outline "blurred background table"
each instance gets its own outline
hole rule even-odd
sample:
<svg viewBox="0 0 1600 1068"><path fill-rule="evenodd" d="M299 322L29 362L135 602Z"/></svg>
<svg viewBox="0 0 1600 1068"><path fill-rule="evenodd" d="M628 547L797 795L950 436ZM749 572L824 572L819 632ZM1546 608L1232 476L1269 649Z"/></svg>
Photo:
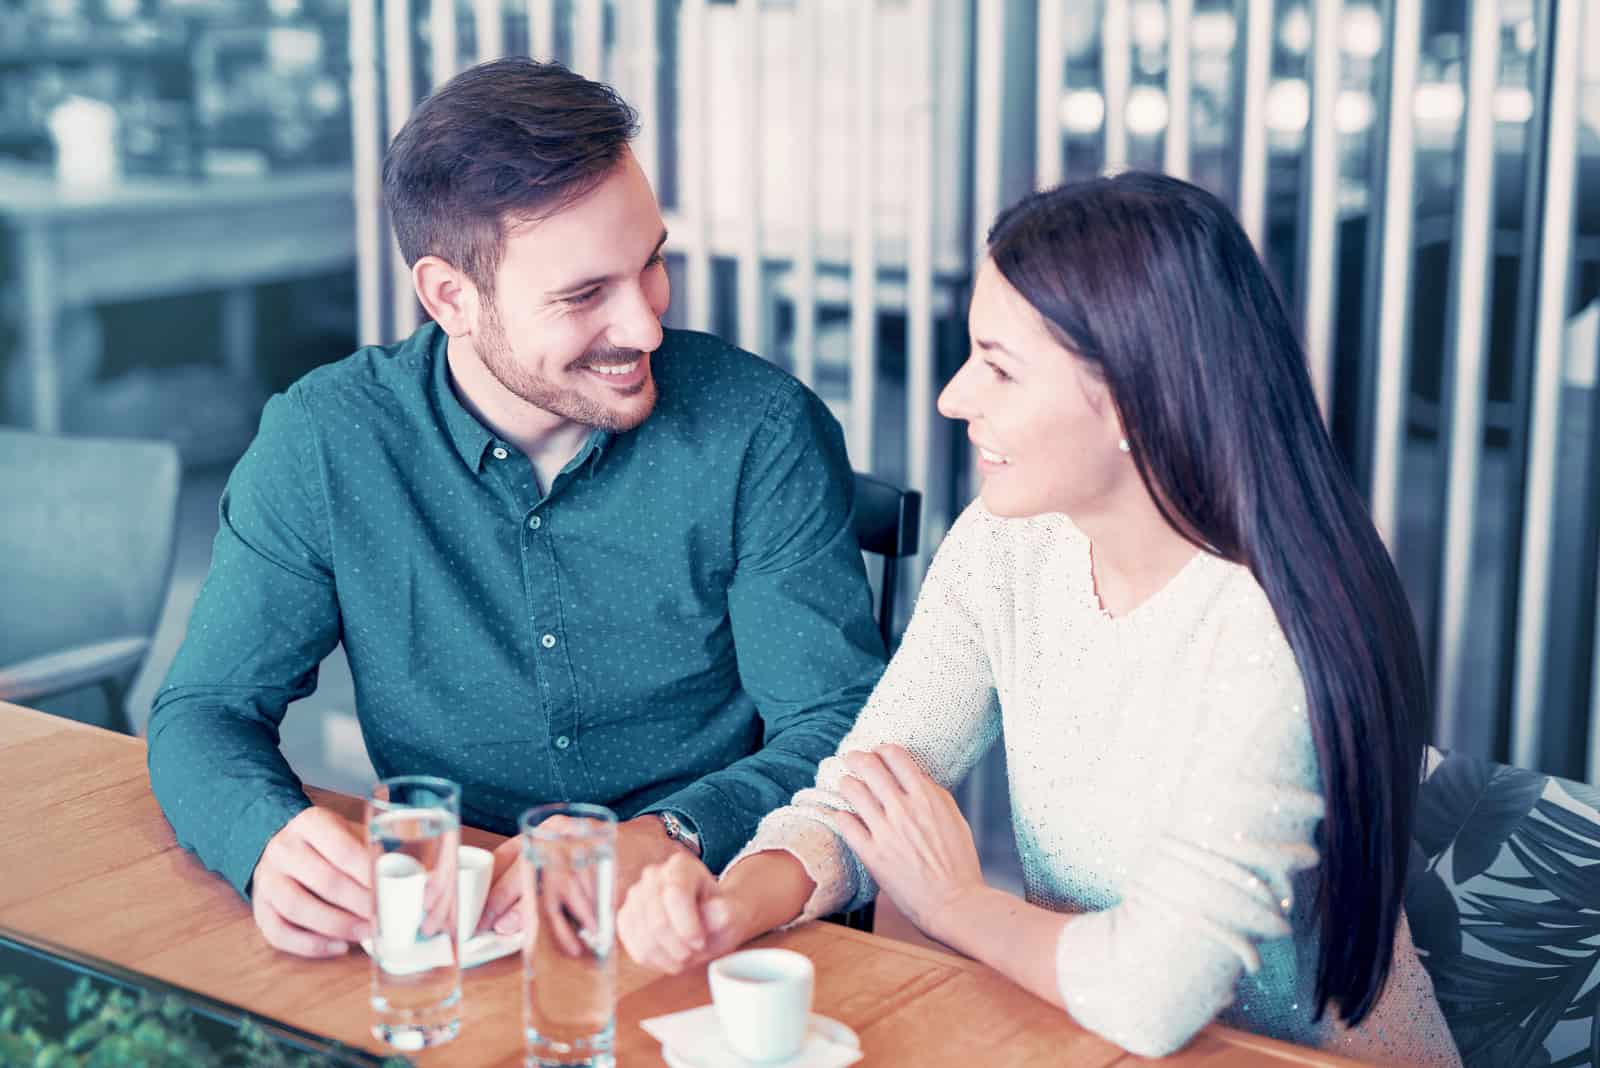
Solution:
<svg viewBox="0 0 1600 1068"><path fill-rule="evenodd" d="M345 167L260 176L196 179L130 178L102 188L75 189L58 185L48 168L22 164L0 164L0 219L8 233L20 299L18 337L29 372L31 426L44 431L59 430L63 400L58 385L56 326L62 310L102 303L207 291L223 293L223 365L243 378L254 371L255 285L310 276L352 266L355 256L351 174Z"/></svg>
<svg viewBox="0 0 1600 1068"><path fill-rule="evenodd" d="M11 818L0 822L0 927L98 958L353 1046L382 1051L369 1035L368 962L359 951L337 961L305 961L272 950L255 930L248 905L177 844L149 789L143 741L0 702L0 779L12 800ZM861 1036L867 1065L970 1066L1068 1065L1095 1068L1155 1063L1261 1068L1290 1064L1342 1066L1354 1062L1212 1025L1184 1050L1162 1062L1143 1061L1075 1025L1065 1013L1021 991L986 967L948 954L828 924L816 923L760 941L806 953L817 967L816 1010L848 1024ZM417 1059L423 1065L521 1066L522 1060L520 962L514 955L465 973L462 1037ZM620 1065L663 1065L658 1044L639 1027L640 1020L710 1002L704 971L669 978L638 966L621 953L619 959L617 1036ZM318 801L357 817L361 802L348 796L312 791ZM497 837L468 828L464 840L492 847Z"/></svg>

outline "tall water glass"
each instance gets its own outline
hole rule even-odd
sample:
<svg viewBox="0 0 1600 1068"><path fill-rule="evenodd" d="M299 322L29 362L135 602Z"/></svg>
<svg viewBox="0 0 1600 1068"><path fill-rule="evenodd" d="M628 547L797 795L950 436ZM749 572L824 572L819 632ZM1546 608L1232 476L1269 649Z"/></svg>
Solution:
<svg viewBox="0 0 1600 1068"><path fill-rule="evenodd" d="M530 809L521 816L524 929L523 984L527 1068L612 1067L616 994L616 815L605 807L583 804L553 804Z"/></svg>
<svg viewBox="0 0 1600 1068"><path fill-rule="evenodd" d="M459 1032L461 1003L459 957L456 941L457 856L460 833L460 786L445 779L423 776L401 776L381 780L366 796L366 821L375 905L375 921L371 947L371 1002L375 1015L372 1034L400 1050L417 1050L451 1040Z"/></svg>

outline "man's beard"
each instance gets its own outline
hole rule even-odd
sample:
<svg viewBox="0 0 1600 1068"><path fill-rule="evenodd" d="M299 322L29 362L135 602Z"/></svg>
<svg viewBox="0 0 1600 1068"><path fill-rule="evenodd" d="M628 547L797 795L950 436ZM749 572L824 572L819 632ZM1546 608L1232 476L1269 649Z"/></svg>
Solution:
<svg viewBox="0 0 1600 1068"><path fill-rule="evenodd" d="M582 425L615 432L626 432L642 424L653 411L657 397L653 368L634 393L627 396L626 408L617 410L577 389L558 386L545 377L530 373L517 362L492 299L484 306L482 319L474 337L474 348L484 367L504 388L527 403ZM626 364L645 357L641 351L603 346L589 349L568 366L574 369L588 366Z"/></svg>

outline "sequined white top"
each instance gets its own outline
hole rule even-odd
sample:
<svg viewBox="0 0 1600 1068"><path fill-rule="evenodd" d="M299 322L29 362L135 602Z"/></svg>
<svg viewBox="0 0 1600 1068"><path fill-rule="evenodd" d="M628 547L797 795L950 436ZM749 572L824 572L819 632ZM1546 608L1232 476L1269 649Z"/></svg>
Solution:
<svg viewBox="0 0 1600 1068"><path fill-rule="evenodd" d="M1160 1056L1181 1046L1213 1018L1252 1031L1387 1064L1458 1066L1458 1056L1406 927L1402 926L1388 987L1372 1014L1354 1031L1310 1018L1318 943L1312 914L1319 857L1312 842L1323 808L1302 678L1264 594L1247 569L1200 552L1162 589L1124 617L1105 615L1094 592L1089 540L1062 515L999 519L976 502L946 536L928 574L904 641L840 751L897 742L947 788L961 779L999 735L1006 747L1014 827L1030 903L1081 915L1064 926L1056 951L1058 985L1076 1021L1135 1053ZM877 892L869 875L824 821L828 808L849 808L835 789L845 769L834 757L820 764L817 785L765 819L742 854L779 848L797 855L817 884L802 921L863 904Z"/></svg>

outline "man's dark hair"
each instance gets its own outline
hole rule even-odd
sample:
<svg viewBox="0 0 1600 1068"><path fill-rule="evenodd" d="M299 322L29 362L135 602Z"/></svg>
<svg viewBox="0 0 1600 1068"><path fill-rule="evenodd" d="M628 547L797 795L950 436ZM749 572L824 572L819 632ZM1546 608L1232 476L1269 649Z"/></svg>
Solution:
<svg viewBox="0 0 1600 1068"><path fill-rule="evenodd" d="M425 255L437 256L464 272L483 292L490 292L502 252L507 220L536 219L554 213L590 191L615 167L638 128L637 114L611 87L582 77L559 64L512 57L487 62L464 71L422 102L393 140L382 164L385 202L404 259L409 266Z"/></svg>

